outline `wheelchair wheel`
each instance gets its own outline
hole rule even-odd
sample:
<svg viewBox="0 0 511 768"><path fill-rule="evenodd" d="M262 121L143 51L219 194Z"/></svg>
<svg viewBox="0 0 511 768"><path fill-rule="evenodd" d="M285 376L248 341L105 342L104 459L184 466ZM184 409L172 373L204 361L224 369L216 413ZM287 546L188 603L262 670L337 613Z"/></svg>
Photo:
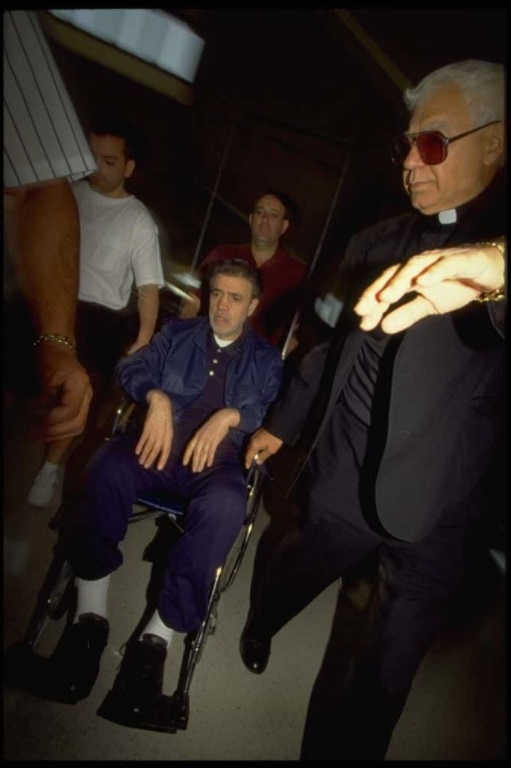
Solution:
<svg viewBox="0 0 511 768"><path fill-rule="evenodd" d="M195 669L202 656L206 640L213 626L213 632L216 616L216 608L221 594L219 588L221 577L222 569L218 568L210 593L207 612L205 618L196 632L188 634L185 639L185 648L181 665L178 683L174 696L179 699L188 697L190 687Z"/></svg>
<svg viewBox="0 0 511 768"><path fill-rule="evenodd" d="M253 529L259 508L263 487L264 478L261 472L256 472L249 486L249 493L247 503L247 514L242 528L223 566L219 589L221 594L232 584L238 572L245 554Z"/></svg>
<svg viewBox="0 0 511 768"><path fill-rule="evenodd" d="M37 645L48 619L56 620L62 616L69 607L73 588L73 575L71 567L66 561L55 555L53 559L37 598L36 604L25 633L23 643L32 649Z"/></svg>
<svg viewBox="0 0 511 768"><path fill-rule="evenodd" d="M53 620L58 620L71 608L75 589L74 584L73 572L70 565L66 562L63 566L55 586L50 595L48 601L48 616Z"/></svg>

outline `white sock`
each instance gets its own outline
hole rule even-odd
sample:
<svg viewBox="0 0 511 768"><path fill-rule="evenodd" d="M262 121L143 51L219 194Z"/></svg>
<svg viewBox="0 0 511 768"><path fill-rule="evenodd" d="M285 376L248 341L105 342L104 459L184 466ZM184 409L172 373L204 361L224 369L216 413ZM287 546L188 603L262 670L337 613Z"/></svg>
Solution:
<svg viewBox="0 0 511 768"><path fill-rule="evenodd" d="M168 647L174 634L174 630L163 623L157 610L155 611L148 623L139 635L139 640L142 640L144 634L152 634L162 638L166 643Z"/></svg>
<svg viewBox="0 0 511 768"><path fill-rule="evenodd" d="M46 474L50 474L56 472L60 466L60 464L56 464L51 462L47 460L46 459L39 471Z"/></svg>
<svg viewBox="0 0 511 768"><path fill-rule="evenodd" d="M77 608L74 623L77 623L80 616L85 613L93 613L107 619L107 601L110 578L110 573L106 576L96 580L85 580L80 578L76 578L77 595Z"/></svg>

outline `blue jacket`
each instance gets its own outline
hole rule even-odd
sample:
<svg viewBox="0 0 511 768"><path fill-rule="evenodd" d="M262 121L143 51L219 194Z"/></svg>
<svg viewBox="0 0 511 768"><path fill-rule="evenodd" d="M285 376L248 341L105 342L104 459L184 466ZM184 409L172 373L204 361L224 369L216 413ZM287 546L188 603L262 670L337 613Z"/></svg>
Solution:
<svg viewBox="0 0 511 768"><path fill-rule="evenodd" d="M162 390L171 398L174 423L178 422L187 407L201 394L207 379L209 366L207 353L210 328L209 319L202 317L192 319L170 319L153 338L150 343L134 353L121 359L115 368L119 381L126 393L136 402L144 403L148 391L152 389ZM259 427L270 404L277 397L282 379L282 362L279 350L257 336L248 326L241 337L242 351L230 364L227 370L224 395L225 407L236 408L240 413L240 421L236 429L231 430L231 438L240 447L245 437Z"/></svg>

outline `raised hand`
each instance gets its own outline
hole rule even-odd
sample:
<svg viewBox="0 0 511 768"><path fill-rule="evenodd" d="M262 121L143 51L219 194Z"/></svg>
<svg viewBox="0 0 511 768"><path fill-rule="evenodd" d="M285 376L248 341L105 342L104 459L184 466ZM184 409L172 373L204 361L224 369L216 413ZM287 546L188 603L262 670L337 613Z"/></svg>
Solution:
<svg viewBox="0 0 511 768"><path fill-rule="evenodd" d="M461 308L475 299L483 292L495 290L504 285L504 253L493 244L482 243L424 252L411 258L407 262L389 267L363 292L353 310L361 317L360 327L364 330L370 330L380 324L383 331L390 334L404 330L428 315L443 314ZM418 294L404 305L392 310L391 306L409 292Z"/></svg>

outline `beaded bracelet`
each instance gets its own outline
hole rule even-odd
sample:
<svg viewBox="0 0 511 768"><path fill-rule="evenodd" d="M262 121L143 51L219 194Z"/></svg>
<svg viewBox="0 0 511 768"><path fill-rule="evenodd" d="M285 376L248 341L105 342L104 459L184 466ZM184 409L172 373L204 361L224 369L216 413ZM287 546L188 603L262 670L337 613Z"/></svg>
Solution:
<svg viewBox="0 0 511 768"><path fill-rule="evenodd" d="M33 346L36 346L42 343L47 342L61 344L66 346L74 351L76 350L76 343L74 339L68 336L56 333L48 333L50 332L41 334L33 343Z"/></svg>
<svg viewBox="0 0 511 768"><path fill-rule="evenodd" d="M505 287L504 285L503 287L492 291L482 292L479 296L475 298L475 301L479 303L494 302L501 301L506 298ZM492 241L482 242L478 245L485 246L490 246L496 248L502 255L505 262L506 254L506 250L505 241Z"/></svg>

